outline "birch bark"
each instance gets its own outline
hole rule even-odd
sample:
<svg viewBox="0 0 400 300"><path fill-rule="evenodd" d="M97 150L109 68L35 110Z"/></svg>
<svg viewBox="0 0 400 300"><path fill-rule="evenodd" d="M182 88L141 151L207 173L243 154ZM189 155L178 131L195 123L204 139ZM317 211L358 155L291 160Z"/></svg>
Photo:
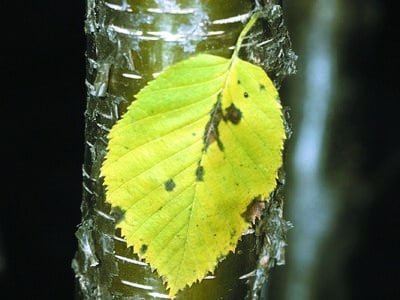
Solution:
<svg viewBox="0 0 400 300"><path fill-rule="evenodd" d="M207 53L229 57L244 22L255 8L265 11L265 18L261 20L242 49L244 59L264 67L278 87L285 77L295 72L295 56L291 49L290 39L283 22L281 7L272 1L236 0L231 1L169 0L140 1L126 0L87 0L85 29L87 40L87 105L85 115L85 147L83 173L82 221L76 233L78 247L72 266L76 275L77 299L162 299L168 297L161 279L143 262L139 261L114 229L116 216L110 215L110 207L105 203L103 181L99 176L101 164L106 153L108 131L123 113L135 94L150 80L167 66L197 53ZM178 294L177 299L259 299L270 269L276 264L284 263L285 234L290 225L282 219L283 205L282 189L284 180L283 174L276 195L265 212L266 216L256 227L253 234L244 235L236 252L229 255L218 267L214 275Z"/></svg>

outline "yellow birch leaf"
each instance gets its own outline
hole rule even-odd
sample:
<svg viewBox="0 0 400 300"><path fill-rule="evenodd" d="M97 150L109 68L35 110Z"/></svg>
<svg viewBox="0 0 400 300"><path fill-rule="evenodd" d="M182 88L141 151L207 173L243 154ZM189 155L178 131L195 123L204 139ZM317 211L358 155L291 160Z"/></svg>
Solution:
<svg viewBox="0 0 400 300"><path fill-rule="evenodd" d="M261 68L240 59L236 54L230 59L205 54L201 54L178 63L168 68L139 92L125 114L110 131L108 150L101 172L106 186L106 201L124 213L117 225L130 247L165 279L171 297L187 285L191 285L213 271L220 260L235 248L242 234L251 224L242 216L254 199L267 200L270 194L276 187L277 171L282 165L282 152L285 133L278 94L270 79Z"/></svg>

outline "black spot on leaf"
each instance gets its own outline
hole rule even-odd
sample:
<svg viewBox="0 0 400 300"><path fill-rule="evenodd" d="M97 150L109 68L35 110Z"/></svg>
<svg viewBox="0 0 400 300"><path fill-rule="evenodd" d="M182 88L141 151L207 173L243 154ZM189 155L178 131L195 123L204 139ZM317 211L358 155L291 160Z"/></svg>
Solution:
<svg viewBox="0 0 400 300"><path fill-rule="evenodd" d="M248 96L250 95L246 92L244 92L243 96L246 98L250 97Z"/></svg>
<svg viewBox="0 0 400 300"><path fill-rule="evenodd" d="M264 91L266 89L264 85L263 84L259 84L259 87L260 91Z"/></svg>
<svg viewBox="0 0 400 300"><path fill-rule="evenodd" d="M229 107L225 109L226 113L226 114L224 117L224 119L229 121L236 125L237 124L239 123L242 117L242 112L232 103Z"/></svg>
<svg viewBox="0 0 400 300"><path fill-rule="evenodd" d="M169 179L169 180L165 182L164 187L165 185L165 190L169 192L173 191L173 190L176 186L176 185L172 179Z"/></svg>
<svg viewBox="0 0 400 300"><path fill-rule="evenodd" d="M116 223L118 223L123 220L123 219L125 215L125 210L118 206L114 207L113 207L110 214L114 219Z"/></svg>
<svg viewBox="0 0 400 300"><path fill-rule="evenodd" d="M204 179L204 167L200 165L199 165L196 170L196 177L197 181L203 181Z"/></svg>
<svg viewBox="0 0 400 300"><path fill-rule="evenodd" d="M217 142L217 144L220 150L223 151L223 145L220 139L219 134L218 127L220 122L223 118L223 116L221 106L221 99L222 95L218 94L217 98L217 102L215 103L214 107L210 113L210 120L206 125L203 139L205 147L204 147L203 151L206 151L209 146L210 145L214 142Z"/></svg>
<svg viewBox="0 0 400 300"><path fill-rule="evenodd" d="M139 252L141 255L145 254L148 248L148 245L144 244L143 244L140 249Z"/></svg>

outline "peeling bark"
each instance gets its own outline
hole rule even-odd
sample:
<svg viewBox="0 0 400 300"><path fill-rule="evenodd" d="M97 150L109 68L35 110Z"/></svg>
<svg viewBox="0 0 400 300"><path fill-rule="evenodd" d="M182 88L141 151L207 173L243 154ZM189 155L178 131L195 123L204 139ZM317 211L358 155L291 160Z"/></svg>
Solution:
<svg viewBox="0 0 400 300"><path fill-rule="evenodd" d="M160 299L168 298L162 280L143 262L138 260L115 229L115 221L118 217L118 211L110 211L109 205L105 203L103 181L99 176L101 164L106 153L108 131L120 117L136 93L163 68L197 53L209 53L229 57L238 35L253 9L262 9L266 16L260 20L241 49L241 57L264 68L278 87L285 77L294 73L296 57L292 51L288 33L283 23L282 9L272 1L231 1L224 4L217 4L212 1L197 1L193 0L177 1L146 1L117 1L87 0L85 29L87 38L87 105L85 115L85 147L83 173L82 221L76 233L78 247L72 266L76 275L77 299ZM279 186L264 212L264 216L251 233L244 235L235 252L228 255L218 266L215 274L179 293L176 299L261 299L262 288L272 267L284 263L285 234L291 224L282 219L284 175L281 175Z"/></svg>

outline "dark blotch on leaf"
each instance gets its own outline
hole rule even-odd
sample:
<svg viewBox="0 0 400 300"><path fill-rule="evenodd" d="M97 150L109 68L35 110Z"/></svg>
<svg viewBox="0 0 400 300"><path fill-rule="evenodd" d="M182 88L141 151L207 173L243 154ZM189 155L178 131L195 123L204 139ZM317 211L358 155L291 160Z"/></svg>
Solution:
<svg viewBox="0 0 400 300"><path fill-rule="evenodd" d="M176 186L176 185L172 179L169 179L169 180L165 182L164 187L165 185L165 190L169 192L173 191L173 190Z"/></svg>
<svg viewBox="0 0 400 300"><path fill-rule="evenodd" d="M219 133L218 128L220 121L224 118L223 115L221 107L221 94L218 94L217 99L218 97L218 101L215 103L214 107L210 113L210 120L207 124L205 128L205 131L203 139L205 147L204 147L203 151L206 151L210 144L214 143L212 142L217 142L218 147L222 152L224 148L222 143L219 137Z"/></svg>
<svg viewBox="0 0 400 300"><path fill-rule="evenodd" d="M240 80L239 80L237 80L237 84L239 84L240 86L241 82Z"/></svg>
<svg viewBox="0 0 400 300"><path fill-rule="evenodd" d="M258 196L253 199L253 200L247 207L247 209L242 215L245 219L247 222L255 224L256 222L260 220L263 214L265 207L265 201L262 201L262 197Z"/></svg>
<svg viewBox="0 0 400 300"><path fill-rule="evenodd" d="M260 91L264 91L265 90L265 86L263 84L259 84L259 87Z"/></svg>
<svg viewBox="0 0 400 300"><path fill-rule="evenodd" d="M119 223L124 218L125 214L125 210L124 210L118 206L114 207L113 207L110 214L114 219L116 223Z"/></svg>
<svg viewBox="0 0 400 300"><path fill-rule="evenodd" d="M250 97L248 96L250 95L246 92L244 92L243 96L246 98Z"/></svg>
<svg viewBox="0 0 400 300"><path fill-rule="evenodd" d="M144 244L143 244L140 249L139 252L141 255L145 254L148 248L148 245Z"/></svg>
<svg viewBox="0 0 400 300"><path fill-rule="evenodd" d="M224 119L229 121L236 125L237 124L239 123L242 117L242 112L232 103L229 107L225 109L226 113L226 115Z"/></svg>
<svg viewBox="0 0 400 300"><path fill-rule="evenodd" d="M196 170L196 177L197 181L203 181L204 179L204 167L200 165L199 165Z"/></svg>

